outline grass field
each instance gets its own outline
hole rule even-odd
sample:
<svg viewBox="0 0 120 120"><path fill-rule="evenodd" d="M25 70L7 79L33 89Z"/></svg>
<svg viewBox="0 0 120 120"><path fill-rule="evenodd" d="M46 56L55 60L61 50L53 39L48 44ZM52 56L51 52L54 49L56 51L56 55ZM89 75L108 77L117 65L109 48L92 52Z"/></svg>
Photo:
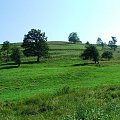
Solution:
<svg viewBox="0 0 120 120"><path fill-rule="evenodd" d="M85 48L85 45L75 44L70 44L62 42L49 42L50 52L50 58L42 59L40 63L35 63L36 58L30 57L32 58L28 58L22 57L23 63L19 69L18 67L11 62L7 64L5 63L1 63L0 68L0 116L1 120L62 120L99 120L97 119L104 120L119 120L120 118L120 58L120 51L119 46L114 54L114 58L110 61L100 61L100 64L95 65L90 62L92 61L85 61L81 60L79 56ZM101 54L103 50L99 47L99 51ZM86 62L86 64L83 63Z"/></svg>

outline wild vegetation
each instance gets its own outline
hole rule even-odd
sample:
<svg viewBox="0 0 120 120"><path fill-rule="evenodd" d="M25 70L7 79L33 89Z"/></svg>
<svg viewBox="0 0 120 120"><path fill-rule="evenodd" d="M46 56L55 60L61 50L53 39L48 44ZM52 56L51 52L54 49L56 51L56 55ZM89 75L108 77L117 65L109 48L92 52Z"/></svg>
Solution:
<svg viewBox="0 0 120 120"><path fill-rule="evenodd" d="M81 56L89 45L90 44L82 44L78 43L74 44L67 42L56 42L47 42L49 50L49 57L42 58L41 56L39 64L36 60L37 56L33 56L27 57L21 53L21 65L19 68L12 60L6 61L2 60L0 64L0 119L3 120L65 120L119 120L120 118L120 76L119 72L120 68L120 50L119 45L115 50L115 51L108 46L104 46L104 48L100 45L101 46L94 45L95 51L97 48L97 52L99 52L99 64L94 64L94 61L89 60L92 58L86 60L82 60ZM112 52L112 57L109 61L101 56L106 50ZM22 52L24 49L20 47L22 43L16 44L11 44L11 46L17 46ZM15 52L10 51L8 55Z"/></svg>

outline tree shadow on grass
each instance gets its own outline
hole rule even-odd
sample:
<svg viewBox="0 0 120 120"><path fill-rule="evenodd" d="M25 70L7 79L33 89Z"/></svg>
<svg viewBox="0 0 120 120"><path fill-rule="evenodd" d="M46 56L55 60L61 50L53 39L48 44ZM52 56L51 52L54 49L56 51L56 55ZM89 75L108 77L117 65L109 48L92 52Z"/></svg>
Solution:
<svg viewBox="0 0 120 120"><path fill-rule="evenodd" d="M85 66L95 64L93 63L84 63L80 64L74 64L71 66Z"/></svg>
<svg viewBox="0 0 120 120"><path fill-rule="evenodd" d="M26 61L28 62L23 62L20 64L32 64L39 63L41 62L33 61Z"/></svg>
<svg viewBox="0 0 120 120"><path fill-rule="evenodd" d="M17 67L19 66L14 66L16 65L12 66L5 66L0 68L0 70L7 69L19 68Z"/></svg>

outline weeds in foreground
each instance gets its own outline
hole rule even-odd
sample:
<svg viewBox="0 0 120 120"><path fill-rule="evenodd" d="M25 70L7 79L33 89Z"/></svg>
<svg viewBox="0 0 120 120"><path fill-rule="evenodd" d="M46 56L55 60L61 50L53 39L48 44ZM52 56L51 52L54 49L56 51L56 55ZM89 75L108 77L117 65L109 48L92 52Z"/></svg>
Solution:
<svg viewBox="0 0 120 120"><path fill-rule="evenodd" d="M21 101L17 103L7 101L3 103L0 103L0 113L1 119L13 118L14 119L19 118L19 119L23 118L34 119L50 119L73 120L99 120L97 119L104 120L119 120L120 118L119 114L120 112L120 102L119 100L120 98L118 90L120 90L120 88L118 87L110 87L93 90L88 90L74 91L69 88L71 87L66 86L58 91L57 90L57 94L49 96L47 95L37 95ZM112 97L113 93L118 95L115 96L117 97Z"/></svg>

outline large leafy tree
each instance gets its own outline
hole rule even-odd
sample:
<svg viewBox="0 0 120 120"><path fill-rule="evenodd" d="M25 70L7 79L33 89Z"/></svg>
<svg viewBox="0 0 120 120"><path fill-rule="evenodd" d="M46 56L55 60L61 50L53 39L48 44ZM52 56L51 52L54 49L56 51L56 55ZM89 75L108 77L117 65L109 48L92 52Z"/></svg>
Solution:
<svg viewBox="0 0 120 120"><path fill-rule="evenodd" d="M45 32L42 33L41 30L37 29L39 30L33 29L31 29L28 33L28 34L24 36L24 38L22 46L24 48L24 52L23 50L24 55L28 57L31 56L37 56L37 62L39 62L40 57L44 57L48 55L48 51L47 38L45 35Z"/></svg>
<svg viewBox="0 0 120 120"><path fill-rule="evenodd" d="M89 60L87 59L93 60L96 64L99 60L99 53L97 49L94 45L88 45L90 46L86 46L86 48L82 54L81 53L81 57L84 59L82 60Z"/></svg>
<svg viewBox="0 0 120 120"><path fill-rule="evenodd" d="M69 34L68 41L73 43L80 42L81 42L76 32L73 32Z"/></svg>
<svg viewBox="0 0 120 120"><path fill-rule="evenodd" d="M10 47L10 42L8 41L4 41L2 45L2 46L1 50L4 57L5 57L5 58L6 63L9 59Z"/></svg>

